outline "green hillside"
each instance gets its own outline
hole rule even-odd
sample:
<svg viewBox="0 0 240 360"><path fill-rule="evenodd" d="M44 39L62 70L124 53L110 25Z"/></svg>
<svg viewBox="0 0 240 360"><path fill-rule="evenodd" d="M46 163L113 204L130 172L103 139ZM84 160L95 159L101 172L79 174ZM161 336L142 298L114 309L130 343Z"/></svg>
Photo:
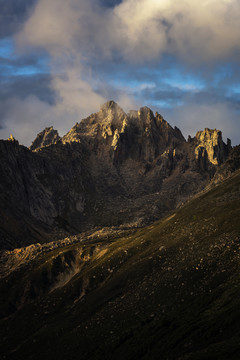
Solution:
<svg viewBox="0 0 240 360"><path fill-rule="evenodd" d="M208 192L200 194L174 213L146 228L138 230L134 233L115 239L99 236L95 239L81 241L46 252L42 252L20 266L1 279L1 314L0 331L2 359L168 359L239 359L240 346L240 171Z"/></svg>

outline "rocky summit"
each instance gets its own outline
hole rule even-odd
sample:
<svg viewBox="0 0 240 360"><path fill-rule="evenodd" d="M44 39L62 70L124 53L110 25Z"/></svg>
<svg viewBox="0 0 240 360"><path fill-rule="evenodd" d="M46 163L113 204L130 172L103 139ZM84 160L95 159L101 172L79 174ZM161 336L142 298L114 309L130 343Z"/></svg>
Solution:
<svg viewBox="0 0 240 360"><path fill-rule="evenodd" d="M52 126L47 128L46 128L41 132L37 135L36 139L32 142L32 144L29 148L30 150L34 150L56 143L59 139L60 141L60 137L57 130L54 130Z"/></svg>
<svg viewBox="0 0 240 360"><path fill-rule="evenodd" d="M147 106L126 114L114 101L109 101L102 106L99 111L80 121L65 135L61 138L52 126L39 133L29 149L20 145L14 138L0 141L0 152L1 156L0 173L1 178L0 207L1 216L0 225L0 248L12 248L32 243L61 238L63 235L96 229L102 227L116 226L122 228L134 228L148 224L164 216L187 200L197 192L204 189L213 177L220 165L226 161L231 151L231 142L224 143L221 131L207 129L197 132L196 136L186 141L178 127L173 127L158 113L154 114Z"/></svg>

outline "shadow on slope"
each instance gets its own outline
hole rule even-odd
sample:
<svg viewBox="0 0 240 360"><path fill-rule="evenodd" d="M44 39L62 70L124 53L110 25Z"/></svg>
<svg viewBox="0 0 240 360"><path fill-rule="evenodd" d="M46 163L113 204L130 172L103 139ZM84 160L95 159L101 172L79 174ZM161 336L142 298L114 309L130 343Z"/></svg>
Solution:
<svg viewBox="0 0 240 360"><path fill-rule="evenodd" d="M34 299L28 298L21 308L1 320L0 333L2 341L1 351L4 359L66 359L177 359L238 359L240 347L240 291L239 287L240 273L240 224L239 220L240 206L240 171L211 190L199 195L172 215L131 235L114 241L87 241L83 244L77 243L63 249L55 249L53 253L41 254L24 268L16 270L1 280L1 294L4 288L5 294L2 298L12 302L18 291L14 290L19 286L23 287L30 282L37 288L42 286L36 273L50 265L50 274L55 260L62 252L81 253L83 246L89 255L80 270L75 273L67 283L55 289L49 287L47 291L40 291ZM89 251L93 246L97 251Z"/></svg>

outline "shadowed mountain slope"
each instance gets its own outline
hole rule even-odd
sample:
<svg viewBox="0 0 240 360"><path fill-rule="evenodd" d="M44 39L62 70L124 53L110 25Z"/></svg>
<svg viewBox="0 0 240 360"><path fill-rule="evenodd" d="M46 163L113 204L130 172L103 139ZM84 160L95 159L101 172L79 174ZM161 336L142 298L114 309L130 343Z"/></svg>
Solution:
<svg viewBox="0 0 240 360"><path fill-rule="evenodd" d="M125 236L114 239L99 232L91 238L81 239L77 237L67 239L51 249L46 246L35 245L31 248L2 253L3 271L1 277L1 317L0 330L2 358L9 359L81 359L170 359L178 360L197 359L238 359L240 348L240 291L239 287L240 275L240 171L236 173L212 189L199 194L175 212L150 226Z"/></svg>

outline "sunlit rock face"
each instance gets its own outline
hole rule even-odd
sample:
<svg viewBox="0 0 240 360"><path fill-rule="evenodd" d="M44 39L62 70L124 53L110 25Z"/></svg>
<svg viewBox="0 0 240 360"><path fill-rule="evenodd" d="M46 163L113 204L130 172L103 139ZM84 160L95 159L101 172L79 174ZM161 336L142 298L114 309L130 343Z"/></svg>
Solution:
<svg viewBox="0 0 240 360"><path fill-rule="evenodd" d="M15 141L0 141L1 161L0 165L1 179L0 210L18 224L21 235L16 235L10 223L4 222L2 233L11 234L8 241L10 245L16 237L23 242L33 223L37 222L38 240L45 225L51 235L53 231L77 232L87 230L94 227L111 226L133 227L147 224L167 214L198 191L204 188L220 164L224 162L231 146L224 143L220 131L207 129L197 133L195 138L186 141L179 129L171 127L159 113L154 114L147 106L126 113L113 101L109 101L100 108L99 112L92 114L78 123L61 139L55 129L47 128L37 136L30 149L21 146ZM33 235L31 241L35 241Z"/></svg>
<svg viewBox="0 0 240 360"><path fill-rule="evenodd" d="M159 114L154 115L150 108L144 107L140 108L139 111L132 111L127 114L113 101L109 101L102 106L99 112L91 115L74 126L62 139L62 144L77 142L81 143L87 154L88 160L88 167L97 190L105 195L110 194L110 196L128 196L136 198L160 190L163 179L170 175L177 163L178 159L184 156L186 141L178 128L173 129Z"/></svg>
<svg viewBox="0 0 240 360"><path fill-rule="evenodd" d="M62 143L81 142L88 146L88 150L93 151L97 157L108 153L109 157L112 161L121 162L129 158L137 161L152 162L169 147L173 148L181 143L185 143L185 139L178 128L173 129L158 113L154 116L150 108L144 107L140 108L139 111L131 111L127 114L113 101L109 101L103 105L98 113L93 114L75 125L62 139Z"/></svg>
<svg viewBox="0 0 240 360"><path fill-rule="evenodd" d="M54 130L53 127L48 127L38 134L36 138L32 143L32 144L29 148L31 149L29 150L34 150L47 146L54 144L59 140L60 140L60 137L57 130Z"/></svg>
<svg viewBox="0 0 240 360"><path fill-rule="evenodd" d="M103 144L108 144L112 142L115 132L121 132L124 120L126 120L126 115L122 109L113 101L109 101L103 105L98 113L91 114L90 116L82 120L78 123L62 138L62 142L65 143L77 142L84 141L89 144L89 148L92 150L96 150L96 146L99 147Z"/></svg>
<svg viewBox="0 0 240 360"><path fill-rule="evenodd" d="M8 141L17 143L18 144L20 143L14 138L12 134L10 134L10 138L9 136Z"/></svg>
<svg viewBox="0 0 240 360"><path fill-rule="evenodd" d="M196 159L200 160L202 158L208 160L211 164L216 165L220 165L227 159L231 145L228 141L228 145L225 144L222 139L222 135L221 131L215 129L211 130L207 128L203 131L198 131L195 137L196 146L195 153Z"/></svg>

